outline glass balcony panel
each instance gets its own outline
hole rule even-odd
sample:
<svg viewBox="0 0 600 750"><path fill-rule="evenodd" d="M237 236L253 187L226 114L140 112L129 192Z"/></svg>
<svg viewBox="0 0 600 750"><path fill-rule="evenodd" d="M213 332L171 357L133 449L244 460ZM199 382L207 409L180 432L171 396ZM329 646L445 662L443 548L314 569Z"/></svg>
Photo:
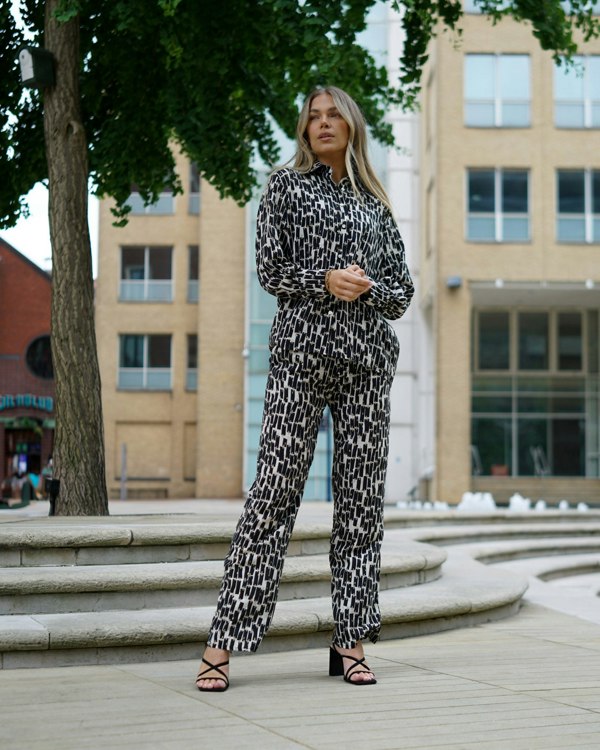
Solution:
<svg viewBox="0 0 600 750"><path fill-rule="evenodd" d="M495 127L495 107L494 102L477 102L467 101L465 104L465 125L472 127Z"/></svg>
<svg viewBox="0 0 600 750"><path fill-rule="evenodd" d="M504 217L502 223L503 241L508 242L525 241L529 240L529 218L513 217Z"/></svg>
<svg viewBox="0 0 600 750"><path fill-rule="evenodd" d="M585 124L584 113L584 107L583 103L573 103L557 102L555 106L555 125L559 128L583 128Z"/></svg>
<svg viewBox="0 0 600 750"><path fill-rule="evenodd" d="M474 241L495 241L495 219L492 217L488 218L471 216L468 218L467 239Z"/></svg>
<svg viewBox="0 0 600 750"><path fill-rule="evenodd" d="M143 301L145 292L145 282L142 280L121 280L119 296L120 301Z"/></svg>
<svg viewBox="0 0 600 750"><path fill-rule="evenodd" d="M197 303L199 299L199 282L196 280L189 280L187 288L187 301L191 303Z"/></svg>
<svg viewBox="0 0 600 750"><path fill-rule="evenodd" d="M503 103L502 108L502 127L530 127L530 108L529 101L525 103Z"/></svg>
<svg viewBox="0 0 600 750"><path fill-rule="evenodd" d="M586 238L585 227L585 220L583 217L579 218L569 218L559 217L557 223L557 240L561 242L585 242Z"/></svg>
<svg viewBox="0 0 600 750"><path fill-rule="evenodd" d="M151 390L171 390L171 370L166 368L149 368L147 371L146 387Z"/></svg>
<svg viewBox="0 0 600 750"><path fill-rule="evenodd" d="M131 368L120 368L118 372L118 388L123 389L129 389L136 390L143 389L144 385L143 369Z"/></svg>
<svg viewBox="0 0 600 750"><path fill-rule="evenodd" d="M147 293L146 300L149 301L168 302L172 301L172 291L173 285L172 280L148 280L147 285Z"/></svg>
<svg viewBox="0 0 600 750"><path fill-rule="evenodd" d="M197 369L193 368L189 368L186 372L186 390L191 391L197 391Z"/></svg>

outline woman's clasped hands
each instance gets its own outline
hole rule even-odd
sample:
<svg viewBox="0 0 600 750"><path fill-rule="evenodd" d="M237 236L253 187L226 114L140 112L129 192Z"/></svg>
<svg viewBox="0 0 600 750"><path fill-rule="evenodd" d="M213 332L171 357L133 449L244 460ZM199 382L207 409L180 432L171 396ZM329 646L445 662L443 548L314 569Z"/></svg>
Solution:
<svg viewBox="0 0 600 750"><path fill-rule="evenodd" d="M373 281L367 277L365 271L356 264L353 264L344 269L334 269L329 273L327 286L330 293L339 299L346 301L353 301L366 292L373 286Z"/></svg>

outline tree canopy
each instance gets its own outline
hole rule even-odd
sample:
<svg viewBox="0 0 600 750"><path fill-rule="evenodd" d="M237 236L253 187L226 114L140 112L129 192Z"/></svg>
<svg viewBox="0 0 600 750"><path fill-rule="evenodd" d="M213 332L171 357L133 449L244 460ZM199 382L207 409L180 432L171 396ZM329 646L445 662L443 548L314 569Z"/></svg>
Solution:
<svg viewBox="0 0 600 750"><path fill-rule="evenodd" d="M221 194L245 202L255 183L251 164L255 149L268 164L278 159L273 123L292 136L300 97L319 84L332 83L346 89L360 102L377 138L391 144L391 130L385 122L386 109L393 104L414 108L418 96L420 76L431 37L441 29L459 30L463 9L460 0L393 0L390 4L401 13L406 40L397 81L389 81L384 69L357 43L357 34L366 28L367 14L377 0L62 0L59 12L60 20L78 19L80 30L80 91L82 120L86 132L92 190L100 196L112 196L122 207L134 182L147 201L155 200L165 185L180 191L169 143L174 139ZM23 210L23 197L35 183L47 177L42 120L43 96L37 91L23 94L15 61L24 39L11 10L14 1L0 0L0 221L0 226L11 226ZM574 54L577 29L587 38L598 35L598 18L593 16L594 0L571 0L569 16L560 0L478 0L478 4L494 23L505 16L529 22L542 47L560 56ZM20 13L34 43L43 45L44 0L20 0Z"/></svg>

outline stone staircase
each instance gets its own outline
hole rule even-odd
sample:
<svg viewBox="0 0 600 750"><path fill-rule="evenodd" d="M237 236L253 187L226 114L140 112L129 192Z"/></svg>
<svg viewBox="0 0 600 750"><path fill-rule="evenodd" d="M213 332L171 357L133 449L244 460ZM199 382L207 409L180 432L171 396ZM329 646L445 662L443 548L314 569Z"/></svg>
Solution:
<svg viewBox="0 0 600 750"><path fill-rule="evenodd" d="M105 519L47 518L0 524L0 655L2 668L11 668L198 658L213 615L225 555L233 529L232 522L203 521L193 516L115 516ZM516 613L527 586L527 571L500 570L499 562L578 555L600 557L600 513L535 515L502 513L479 515L401 512L391 509L387 513L381 582L382 638L397 638L476 624ZM261 648L262 652L327 645L332 627L328 558L329 528L327 524L297 524L284 568L279 601L272 626Z"/></svg>

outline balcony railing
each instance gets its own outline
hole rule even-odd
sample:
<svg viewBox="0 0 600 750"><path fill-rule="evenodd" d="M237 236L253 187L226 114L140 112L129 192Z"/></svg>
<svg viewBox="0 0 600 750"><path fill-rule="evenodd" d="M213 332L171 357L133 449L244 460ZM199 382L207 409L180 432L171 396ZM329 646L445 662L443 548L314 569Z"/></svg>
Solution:
<svg viewBox="0 0 600 750"><path fill-rule="evenodd" d="M118 372L118 388L125 390L171 390L171 368L125 368L121 367Z"/></svg>
<svg viewBox="0 0 600 750"><path fill-rule="evenodd" d="M157 302L171 302L173 299L173 279L161 280L142 279L144 280L120 280L120 286L119 297L120 301Z"/></svg>

